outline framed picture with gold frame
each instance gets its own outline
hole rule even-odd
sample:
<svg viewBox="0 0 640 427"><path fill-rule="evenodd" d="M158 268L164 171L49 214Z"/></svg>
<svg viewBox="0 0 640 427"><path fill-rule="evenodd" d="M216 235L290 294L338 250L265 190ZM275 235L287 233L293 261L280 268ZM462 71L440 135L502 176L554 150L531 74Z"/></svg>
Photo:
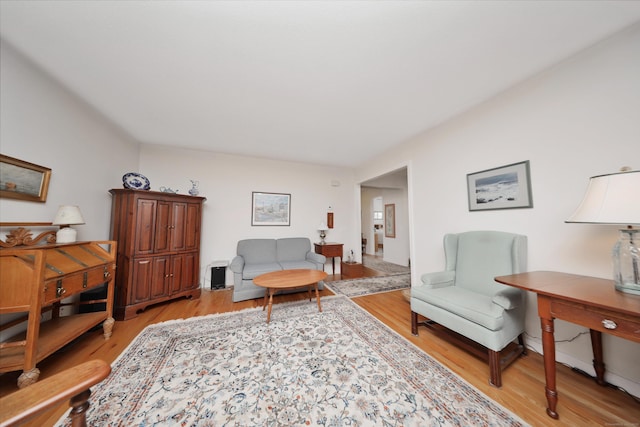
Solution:
<svg viewBox="0 0 640 427"><path fill-rule="evenodd" d="M385 237L391 238L395 238L396 236L395 210L395 204L385 204L385 216L384 220L385 228Z"/></svg>
<svg viewBox="0 0 640 427"><path fill-rule="evenodd" d="M51 173L51 169L4 155L0 154L0 198L9 198L37 202L46 202Z"/></svg>

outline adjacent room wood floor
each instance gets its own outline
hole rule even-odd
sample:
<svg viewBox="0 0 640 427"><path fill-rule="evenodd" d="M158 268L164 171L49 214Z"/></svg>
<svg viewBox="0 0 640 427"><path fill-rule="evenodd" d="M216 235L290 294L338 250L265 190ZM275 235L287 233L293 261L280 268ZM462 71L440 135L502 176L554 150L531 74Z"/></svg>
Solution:
<svg viewBox="0 0 640 427"><path fill-rule="evenodd" d="M529 355L516 361L503 373L503 387L499 390L488 385L488 366L480 360L436 336L425 328L420 328L418 338L410 334L410 308L401 291L385 293L355 298L354 301L408 340L448 367L484 393L516 414L533 426L640 426L640 403L630 396L614 388L598 386L594 381L564 366L558 366L557 382L559 397L558 412L561 418L556 421L545 414L544 372L542 356L529 350ZM99 357L110 364L128 345L139 332L147 325L168 320L232 311L261 306L262 299L233 303L231 299L232 290L213 291L204 290L201 298L193 300L180 300L151 307L134 319L115 323L113 336L105 342L100 330L89 332L68 346L39 364L41 379L87 360ZM45 414L27 425L38 427L52 426L67 409L66 404ZM0 375L0 397L16 390L16 382L19 372ZM277 296L277 302L306 299L306 293ZM322 296L332 295L331 291L324 289ZM374 271L366 269L370 275L377 275ZM338 276L327 280L340 280Z"/></svg>

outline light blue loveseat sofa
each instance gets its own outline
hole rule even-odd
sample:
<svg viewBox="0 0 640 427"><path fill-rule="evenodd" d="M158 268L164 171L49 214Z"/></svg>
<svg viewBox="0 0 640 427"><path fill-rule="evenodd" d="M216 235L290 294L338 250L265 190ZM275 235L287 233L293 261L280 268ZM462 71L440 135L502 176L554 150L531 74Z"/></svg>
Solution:
<svg viewBox="0 0 640 427"><path fill-rule="evenodd" d="M280 239L248 239L239 241L237 247L237 256L231 261L230 268L234 276L233 302L264 297L265 288L256 286L253 282L254 278L262 274L274 271L289 269L310 269L323 270L327 258L312 251L310 239L306 238L284 238ZM323 282L318 283L318 289L323 289Z"/></svg>

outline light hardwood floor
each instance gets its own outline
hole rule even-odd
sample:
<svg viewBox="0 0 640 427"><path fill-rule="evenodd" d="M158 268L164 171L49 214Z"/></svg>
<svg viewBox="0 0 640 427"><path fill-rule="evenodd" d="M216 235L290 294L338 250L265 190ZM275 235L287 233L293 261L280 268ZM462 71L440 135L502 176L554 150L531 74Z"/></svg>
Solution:
<svg viewBox="0 0 640 427"><path fill-rule="evenodd" d="M560 420L553 420L545 414L546 402L544 391L544 369L541 355L530 351L529 355L514 362L503 374L503 387L499 390L488 385L488 367L485 363L421 327L418 337L412 336L410 330L410 308L401 291L390 292L355 298L354 302L375 316L391 328L459 375L488 396L519 416L533 426L640 426L640 403L617 389L598 386L594 381L579 374L564 366L558 366L557 380L559 397L558 411ZM201 298L193 300L180 300L151 307L134 319L116 322L112 338L104 341L100 330L89 332L73 343L39 364L42 379L87 360L98 358L110 363L122 352L139 332L147 325L168 320L232 311L261 306L261 299L232 303L230 290L210 291L204 289ZM27 425L31 426L51 426L68 409L66 404L44 414ZM14 391L18 372L0 375L0 396ZM307 298L305 293L276 296L275 303ZM332 295L331 291L324 289L322 296ZM329 276L328 280L339 280L339 276ZM368 275L377 275L372 270Z"/></svg>

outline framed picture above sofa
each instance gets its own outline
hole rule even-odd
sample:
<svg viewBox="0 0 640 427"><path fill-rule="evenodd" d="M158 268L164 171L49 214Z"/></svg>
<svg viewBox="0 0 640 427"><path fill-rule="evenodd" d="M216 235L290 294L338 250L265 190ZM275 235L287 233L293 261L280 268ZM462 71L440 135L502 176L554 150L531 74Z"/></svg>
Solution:
<svg viewBox="0 0 640 427"><path fill-rule="evenodd" d="M251 226L290 226L291 195L284 193L252 192L252 213Z"/></svg>

